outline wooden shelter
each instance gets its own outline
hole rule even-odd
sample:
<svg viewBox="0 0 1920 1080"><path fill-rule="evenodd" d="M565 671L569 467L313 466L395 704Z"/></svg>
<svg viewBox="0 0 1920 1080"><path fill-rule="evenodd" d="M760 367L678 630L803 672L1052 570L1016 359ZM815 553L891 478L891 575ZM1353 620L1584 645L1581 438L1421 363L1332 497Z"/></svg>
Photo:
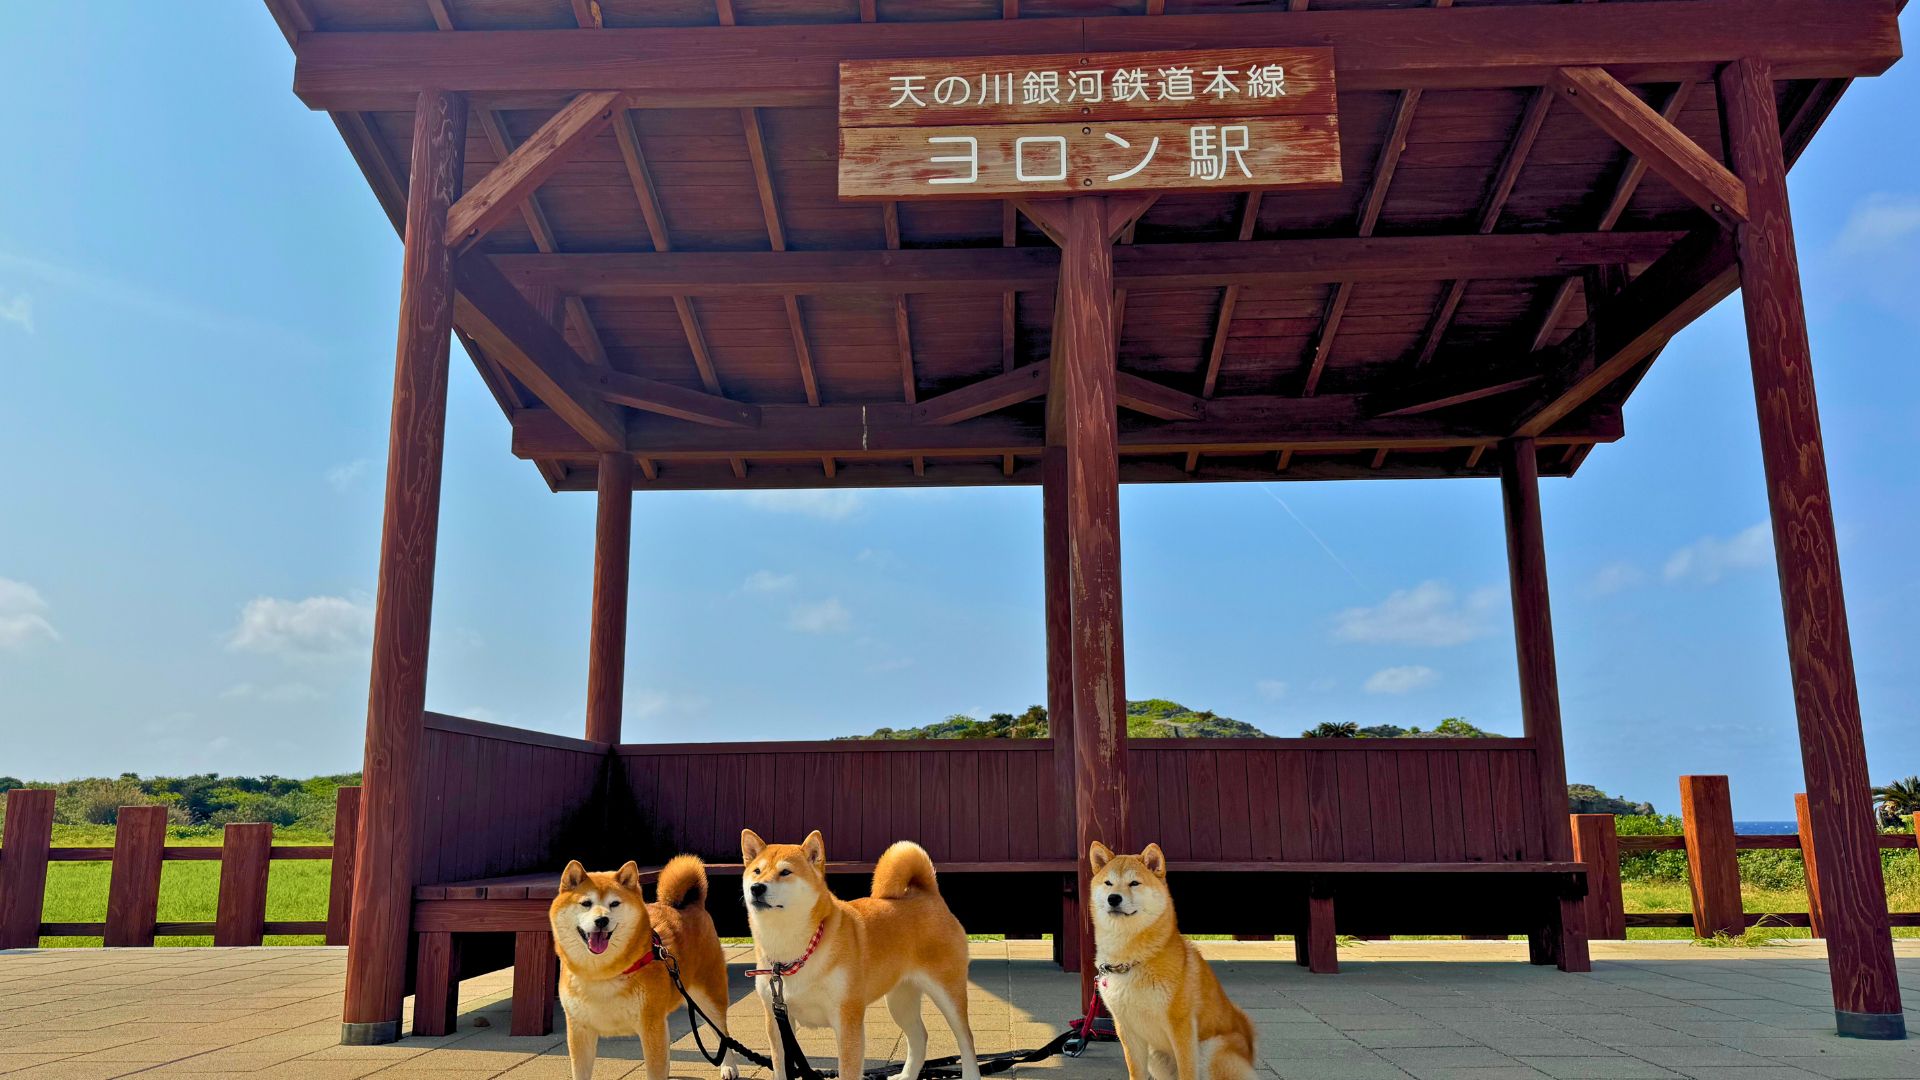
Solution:
<svg viewBox="0 0 1920 1080"><path fill-rule="evenodd" d="M822 827L837 872L856 873L893 838L920 839L942 865L943 889L974 931L1056 932L1061 962L1087 972L1080 857L1090 840L1168 848L1187 929L1299 935L1304 961L1328 970L1341 932L1530 933L1537 961L1584 969L1583 871L1570 838L1537 478L1572 475L1596 446L1622 437L1622 403L1674 332L1742 286L1839 1031L1877 1038L1902 1032L1784 177L1853 77L1879 74L1901 55L1894 0L1650 0L1639 2L1268 0L266 0L297 55L295 93L332 117L406 246L344 1039L392 1040L410 987L421 1032L445 1029L459 973L514 960L527 987L516 1030L547 1025L546 873L571 853L732 858L741 825L784 838ZM635 490L1040 484L1051 739L1029 743L631 744L620 728L631 504ZM1505 498L1525 737L1502 741L1126 741L1119 571L1119 483L1498 476ZM842 201L836 186L839 65L845 61L1223 49L1330 49L1337 80L1338 186L983 200ZM585 738L563 738L428 715L424 703L450 332L459 338L512 424L512 448L559 490L595 490L599 503ZM1249 874L1263 884L1261 909L1220 899Z"/></svg>

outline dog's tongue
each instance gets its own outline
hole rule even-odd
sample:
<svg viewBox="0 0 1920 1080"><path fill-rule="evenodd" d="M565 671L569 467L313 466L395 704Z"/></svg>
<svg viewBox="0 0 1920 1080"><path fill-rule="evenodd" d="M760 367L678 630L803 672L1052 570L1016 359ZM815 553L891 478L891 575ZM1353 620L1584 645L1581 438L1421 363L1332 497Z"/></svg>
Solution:
<svg viewBox="0 0 1920 1080"><path fill-rule="evenodd" d="M590 952L597 955L605 952L610 942L610 933L605 931L596 931L589 933L587 942Z"/></svg>

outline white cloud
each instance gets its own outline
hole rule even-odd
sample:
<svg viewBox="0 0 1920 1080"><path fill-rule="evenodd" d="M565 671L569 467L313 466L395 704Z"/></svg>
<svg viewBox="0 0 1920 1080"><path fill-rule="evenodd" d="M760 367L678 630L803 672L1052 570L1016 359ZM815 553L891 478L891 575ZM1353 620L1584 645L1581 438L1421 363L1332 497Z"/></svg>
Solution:
<svg viewBox="0 0 1920 1080"><path fill-rule="evenodd" d="M1855 205L1834 245L1837 253L1851 255L1902 248L1920 229L1920 196L1910 194L1892 195L1885 193L1873 193Z"/></svg>
<svg viewBox="0 0 1920 1080"><path fill-rule="evenodd" d="M232 650L278 655L299 659L336 659L366 654L371 644L374 612L370 603L333 596L315 596L296 601L262 596L247 603L227 643Z"/></svg>
<svg viewBox="0 0 1920 1080"><path fill-rule="evenodd" d="M1364 688L1368 694L1405 694L1431 685L1438 680L1438 673L1432 668L1416 665L1385 668L1375 673L1366 680Z"/></svg>
<svg viewBox="0 0 1920 1080"><path fill-rule="evenodd" d="M711 701L703 696L682 694L650 689L630 689L626 691L624 711L628 718L634 720L666 716L681 719L706 713L711 709Z"/></svg>
<svg viewBox="0 0 1920 1080"><path fill-rule="evenodd" d="M715 493L716 497L732 500L753 508L774 513L796 514L823 520L837 521L851 517L864 506L864 498L860 492L852 490L776 490Z"/></svg>
<svg viewBox="0 0 1920 1080"><path fill-rule="evenodd" d="M1278 700L1286 696L1290 686L1284 681L1272 679L1257 680L1256 689L1260 696L1268 700Z"/></svg>
<svg viewBox="0 0 1920 1080"><path fill-rule="evenodd" d="M771 593L791 590L797 583L797 576L790 574L780 574L764 569L755 572L747 577L740 586L740 591L746 593Z"/></svg>
<svg viewBox="0 0 1920 1080"><path fill-rule="evenodd" d="M830 598L818 603L798 606L792 609L789 618L789 628L805 633L820 634L843 632L850 629L852 622L850 613L837 598Z"/></svg>
<svg viewBox="0 0 1920 1080"><path fill-rule="evenodd" d="M1593 595L1603 596L1615 594L1644 584L1647 576L1642 568L1630 562L1616 561L1603 566L1594 576L1588 589Z"/></svg>
<svg viewBox="0 0 1920 1080"><path fill-rule="evenodd" d="M1763 521L1727 538L1707 536L1673 553L1666 562L1663 573L1666 582L1700 585L1711 585L1736 572L1766 567L1773 562L1771 526Z"/></svg>
<svg viewBox="0 0 1920 1080"><path fill-rule="evenodd" d="M1409 645L1437 647L1458 645L1491 634L1501 604L1501 590L1491 587L1476 590L1461 599L1449 584L1435 580L1422 583L1411 590L1397 590L1378 606L1350 608L1335 614L1335 639L1344 642Z"/></svg>
<svg viewBox="0 0 1920 1080"><path fill-rule="evenodd" d="M367 472L371 464L370 459L360 458L333 466L326 471L325 478L328 485L338 492L346 492Z"/></svg>
<svg viewBox="0 0 1920 1080"><path fill-rule="evenodd" d="M47 617L49 606L39 592L30 584L6 578L0 578L0 648L22 648L36 639L59 640L60 636Z"/></svg>
<svg viewBox="0 0 1920 1080"><path fill-rule="evenodd" d="M28 334L34 333L35 329L32 312L32 298L27 294L22 293L9 295L0 291L0 322L9 322L18 325Z"/></svg>

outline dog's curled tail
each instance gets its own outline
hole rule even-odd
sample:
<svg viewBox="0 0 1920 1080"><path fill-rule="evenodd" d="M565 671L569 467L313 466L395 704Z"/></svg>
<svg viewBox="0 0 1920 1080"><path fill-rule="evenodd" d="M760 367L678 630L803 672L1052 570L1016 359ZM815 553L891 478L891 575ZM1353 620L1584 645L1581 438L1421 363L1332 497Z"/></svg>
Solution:
<svg viewBox="0 0 1920 1080"><path fill-rule="evenodd" d="M667 863L661 872L657 886L657 899L676 910L704 904L708 889L708 882L704 864L700 857L684 854L676 856Z"/></svg>
<svg viewBox="0 0 1920 1080"><path fill-rule="evenodd" d="M929 855L918 845L909 841L899 841L890 846L878 860L873 876L871 894L872 898L897 899L907 896L910 889L916 887L928 893L939 894L935 871Z"/></svg>

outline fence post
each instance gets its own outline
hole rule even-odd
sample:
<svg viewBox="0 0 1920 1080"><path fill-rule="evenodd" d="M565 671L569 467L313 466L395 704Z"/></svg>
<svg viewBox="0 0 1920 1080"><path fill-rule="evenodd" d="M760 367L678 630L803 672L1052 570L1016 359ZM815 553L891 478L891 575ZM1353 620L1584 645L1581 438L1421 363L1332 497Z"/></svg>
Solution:
<svg viewBox="0 0 1920 1080"><path fill-rule="evenodd" d="M269 823L229 823L224 829L214 942L215 946L259 946L263 941L268 878L274 827Z"/></svg>
<svg viewBox="0 0 1920 1080"><path fill-rule="evenodd" d="M336 808L325 943L331 945L347 945L351 916L351 904L358 831L361 787L357 786L344 786L336 790Z"/></svg>
<svg viewBox="0 0 1920 1080"><path fill-rule="evenodd" d="M1619 850L1615 818L1610 814L1574 814L1570 816L1574 847L1574 859L1587 865L1588 889L1585 902L1589 938L1596 940L1622 940L1626 939Z"/></svg>
<svg viewBox="0 0 1920 1080"><path fill-rule="evenodd" d="M1818 876L1807 795L1799 792L1794 799L1800 848L1803 859L1808 899L1810 933L1813 938L1825 938L1825 923L1818 886Z"/></svg>
<svg viewBox="0 0 1920 1080"><path fill-rule="evenodd" d="M54 792L50 789L17 788L8 792L4 833L0 837L0 948L36 948L44 905L48 858L54 809Z"/></svg>
<svg viewBox="0 0 1920 1080"><path fill-rule="evenodd" d="M146 805L119 807L116 820L114 847L104 939L108 947L151 947L154 943L168 815L166 806Z"/></svg>
<svg viewBox="0 0 1920 1080"><path fill-rule="evenodd" d="M1696 937L1706 938L1721 933L1736 936L1743 934L1746 926L1741 897L1728 778L1722 775L1688 776L1680 777L1681 808Z"/></svg>

